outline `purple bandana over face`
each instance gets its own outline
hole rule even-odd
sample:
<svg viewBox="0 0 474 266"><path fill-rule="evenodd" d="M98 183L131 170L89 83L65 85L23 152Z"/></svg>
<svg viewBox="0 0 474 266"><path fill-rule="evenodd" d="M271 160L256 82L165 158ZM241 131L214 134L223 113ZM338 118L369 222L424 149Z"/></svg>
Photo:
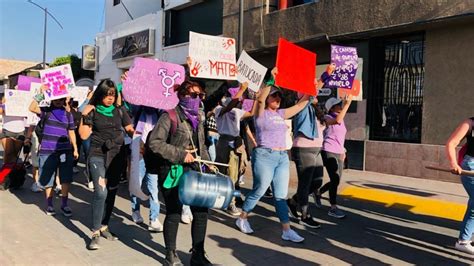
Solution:
<svg viewBox="0 0 474 266"><path fill-rule="evenodd" d="M201 101L201 99L197 97L198 98L186 97L182 97L179 102L179 106L181 107L185 114L188 120L190 121L193 128L193 131L196 131L199 122L199 118L198 114Z"/></svg>

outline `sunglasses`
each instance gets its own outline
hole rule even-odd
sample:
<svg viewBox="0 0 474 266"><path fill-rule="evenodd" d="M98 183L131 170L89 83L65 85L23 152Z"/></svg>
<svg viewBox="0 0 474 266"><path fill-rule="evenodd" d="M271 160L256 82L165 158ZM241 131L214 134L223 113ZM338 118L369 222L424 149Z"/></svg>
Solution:
<svg viewBox="0 0 474 266"><path fill-rule="evenodd" d="M201 99L205 99L203 98L207 95L204 93L198 93L195 92L191 93L187 95L185 95L194 99L198 97Z"/></svg>

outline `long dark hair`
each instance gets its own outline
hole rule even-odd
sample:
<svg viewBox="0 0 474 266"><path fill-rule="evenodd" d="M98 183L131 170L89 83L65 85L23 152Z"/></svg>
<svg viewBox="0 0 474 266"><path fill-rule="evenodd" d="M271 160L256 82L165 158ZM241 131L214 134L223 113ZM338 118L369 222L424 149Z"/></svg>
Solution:
<svg viewBox="0 0 474 266"><path fill-rule="evenodd" d="M96 106L100 104L102 104L102 100L113 92L115 93L115 100L113 104L113 105L117 106L118 92L116 88L115 84L112 80L108 79L103 79L98 85L91 98L89 102L89 104Z"/></svg>

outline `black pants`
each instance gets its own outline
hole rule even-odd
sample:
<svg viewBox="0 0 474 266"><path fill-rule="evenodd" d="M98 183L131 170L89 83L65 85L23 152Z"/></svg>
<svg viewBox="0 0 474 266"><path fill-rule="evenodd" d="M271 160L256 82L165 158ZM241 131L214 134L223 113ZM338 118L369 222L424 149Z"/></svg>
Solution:
<svg viewBox="0 0 474 266"><path fill-rule="evenodd" d="M158 176L159 186L164 198L166 209L166 217L164 221L164 237L165 245L168 250L176 250L176 240L182 209L182 204L179 199L178 186L170 189L163 188L163 185L167 175L167 168L161 168ZM208 208L196 207L191 206L190 208L193 215L192 228L191 226L192 244L193 249L203 251L204 249L204 242L207 228L208 212Z"/></svg>
<svg viewBox="0 0 474 266"><path fill-rule="evenodd" d="M340 180L342 176L343 162L340 158L342 154L337 154L325 151L322 151L322 156L324 165L328 173L331 182L326 183L320 190L320 194L322 194L329 190L329 200L332 205L337 204L337 191Z"/></svg>
<svg viewBox="0 0 474 266"><path fill-rule="evenodd" d="M296 167L298 179L298 183L297 192L292 198L301 206L308 206L308 196L315 190L320 188L322 184L323 180L323 171L324 171L322 158L321 155L321 148L308 148L292 147L292 154Z"/></svg>

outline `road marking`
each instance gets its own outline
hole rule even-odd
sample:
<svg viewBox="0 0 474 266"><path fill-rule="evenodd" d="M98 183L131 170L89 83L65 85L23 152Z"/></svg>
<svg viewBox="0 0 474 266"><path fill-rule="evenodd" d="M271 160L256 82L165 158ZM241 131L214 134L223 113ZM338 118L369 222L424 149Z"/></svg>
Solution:
<svg viewBox="0 0 474 266"><path fill-rule="evenodd" d="M466 204L463 204L417 196L410 195L402 193L391 192L379 189L365 188L351 186L347 186L339 195L355 199L371 201L384 204L386 207L390 207L407 210L412 213L436 217L458 221L462 221L467 208Z"/></svg>

